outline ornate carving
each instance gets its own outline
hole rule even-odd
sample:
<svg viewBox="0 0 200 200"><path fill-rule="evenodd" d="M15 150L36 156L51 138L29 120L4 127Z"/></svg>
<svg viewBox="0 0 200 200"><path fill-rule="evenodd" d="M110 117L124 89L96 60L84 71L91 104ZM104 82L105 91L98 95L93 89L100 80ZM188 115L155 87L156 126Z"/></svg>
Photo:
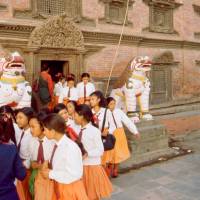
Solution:
<svg viewBox="0 0 200 200"><path fill-rule="evenodd" d="M101 18L100 21L108 23L119 24L119 25L123 24L126 11L127 0L99 0L102 1L104 4L105 2L105 16L102 20ZM129 8L134 2L134 0L130 0L129 3ZM131 22L127 20L129 19L127 17L126 24L126 25L131 24Z"/></svg>
<svg viewBox="0 0 200 200"><path fill-rule="evenodd" d="M175 0L143 0L145 3L149 5L150 9L149 26L149 30L153 32L168 33L174 33L173 16L173 9L174 9L181 5L180 3L176 3Z"/></svg>
<svg viewBox="0 0 200 200"><path fill-rule="evenodd" d="M165 52L159 56L154 58L153 61L154 64L170 64L174 63L174 59L173 55L171 51L167 51Z"/></svg>
<svg viewBox="0 0 200 200"><path fill-rule="evenodd" d="M63 16L58 16L50 18L47 22L40 26L36 27L32 33L31 34L28 45L30 46L45 47L57 48L80 49L84 49L84 41L82 33L70 19L65 16L67 15L61 15Z"/></svg>

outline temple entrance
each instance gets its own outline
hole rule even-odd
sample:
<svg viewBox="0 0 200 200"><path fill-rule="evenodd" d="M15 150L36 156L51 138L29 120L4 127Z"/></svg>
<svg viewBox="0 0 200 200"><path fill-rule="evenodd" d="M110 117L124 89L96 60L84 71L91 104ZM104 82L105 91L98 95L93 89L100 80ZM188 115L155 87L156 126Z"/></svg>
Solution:
<svg viewBox="0 0 200 200"><path fill-rule="evenodd" d="M41 63L41 68L42 70L42 66L46 65L49 66L50 70L50 73L54 82L56 82L56 74L61 73L65 76L70 73L69 70L69 63L68 61L64 61L50 60L42 60Z"/></svg>
<svg viewBox="0 0 200 200"><path fill-rule="evenodd" d="M27 75L30 81L34 80L40 74L41 68L44 63L48 64L50 68L50 73L54 80L56 73L61 72L66 76L69 72L76 75L76 77L80 77L81 73L85 71L83 65L83 56L86 51L85 48L83 35L81 31L71 19L64 15L60 15L62 16L58 16L50 17L47 21L42 24L38 25L32 32L29 39L28 46L28 50L29 58L30 62L27 64L31 72Z"/></svg>

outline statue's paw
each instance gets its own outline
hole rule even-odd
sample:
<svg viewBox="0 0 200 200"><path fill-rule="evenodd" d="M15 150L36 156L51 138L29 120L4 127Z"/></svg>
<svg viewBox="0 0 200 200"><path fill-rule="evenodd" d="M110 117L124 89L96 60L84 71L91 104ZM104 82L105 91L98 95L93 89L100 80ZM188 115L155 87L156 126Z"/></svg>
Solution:
<svg viewBox="0 0 200 200"><path fill-rule="evenodd" d="M153 120L153 116L150 114L145 114L142 116L142 120L143 119L148 121Z"/></svg>

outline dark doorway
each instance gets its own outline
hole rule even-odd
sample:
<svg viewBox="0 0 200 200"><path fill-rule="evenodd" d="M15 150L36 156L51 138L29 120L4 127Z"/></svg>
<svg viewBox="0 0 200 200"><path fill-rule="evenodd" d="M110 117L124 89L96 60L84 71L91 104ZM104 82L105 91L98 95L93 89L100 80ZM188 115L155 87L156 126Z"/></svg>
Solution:
<svg viewBox="0 0 200 200"><path fill-rule="evenodd" d="M68 74L69 74L69 63L68 61L64 61L50 60L51 61L47 60L42 60L41 63L41 68L42 70L42 66L46 65L49 66L50 70L50 73L54 82L56 81L56 74L61 73L65 76Z"/></svg>

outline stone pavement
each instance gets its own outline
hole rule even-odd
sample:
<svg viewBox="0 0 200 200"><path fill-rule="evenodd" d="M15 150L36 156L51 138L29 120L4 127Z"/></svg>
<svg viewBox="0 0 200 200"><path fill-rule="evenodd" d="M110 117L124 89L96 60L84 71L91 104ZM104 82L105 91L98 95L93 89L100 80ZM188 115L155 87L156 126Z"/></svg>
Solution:
<svg viewBox="0 0 200 200"><path fill-rule="evenodd" d="M200 151L196 152L196 153L174 159L168 161L132 171L128 173L120 175L120 177L116 179L112 179L114 186L114 192L112 196L109 200L200 200Z"/></svg>

